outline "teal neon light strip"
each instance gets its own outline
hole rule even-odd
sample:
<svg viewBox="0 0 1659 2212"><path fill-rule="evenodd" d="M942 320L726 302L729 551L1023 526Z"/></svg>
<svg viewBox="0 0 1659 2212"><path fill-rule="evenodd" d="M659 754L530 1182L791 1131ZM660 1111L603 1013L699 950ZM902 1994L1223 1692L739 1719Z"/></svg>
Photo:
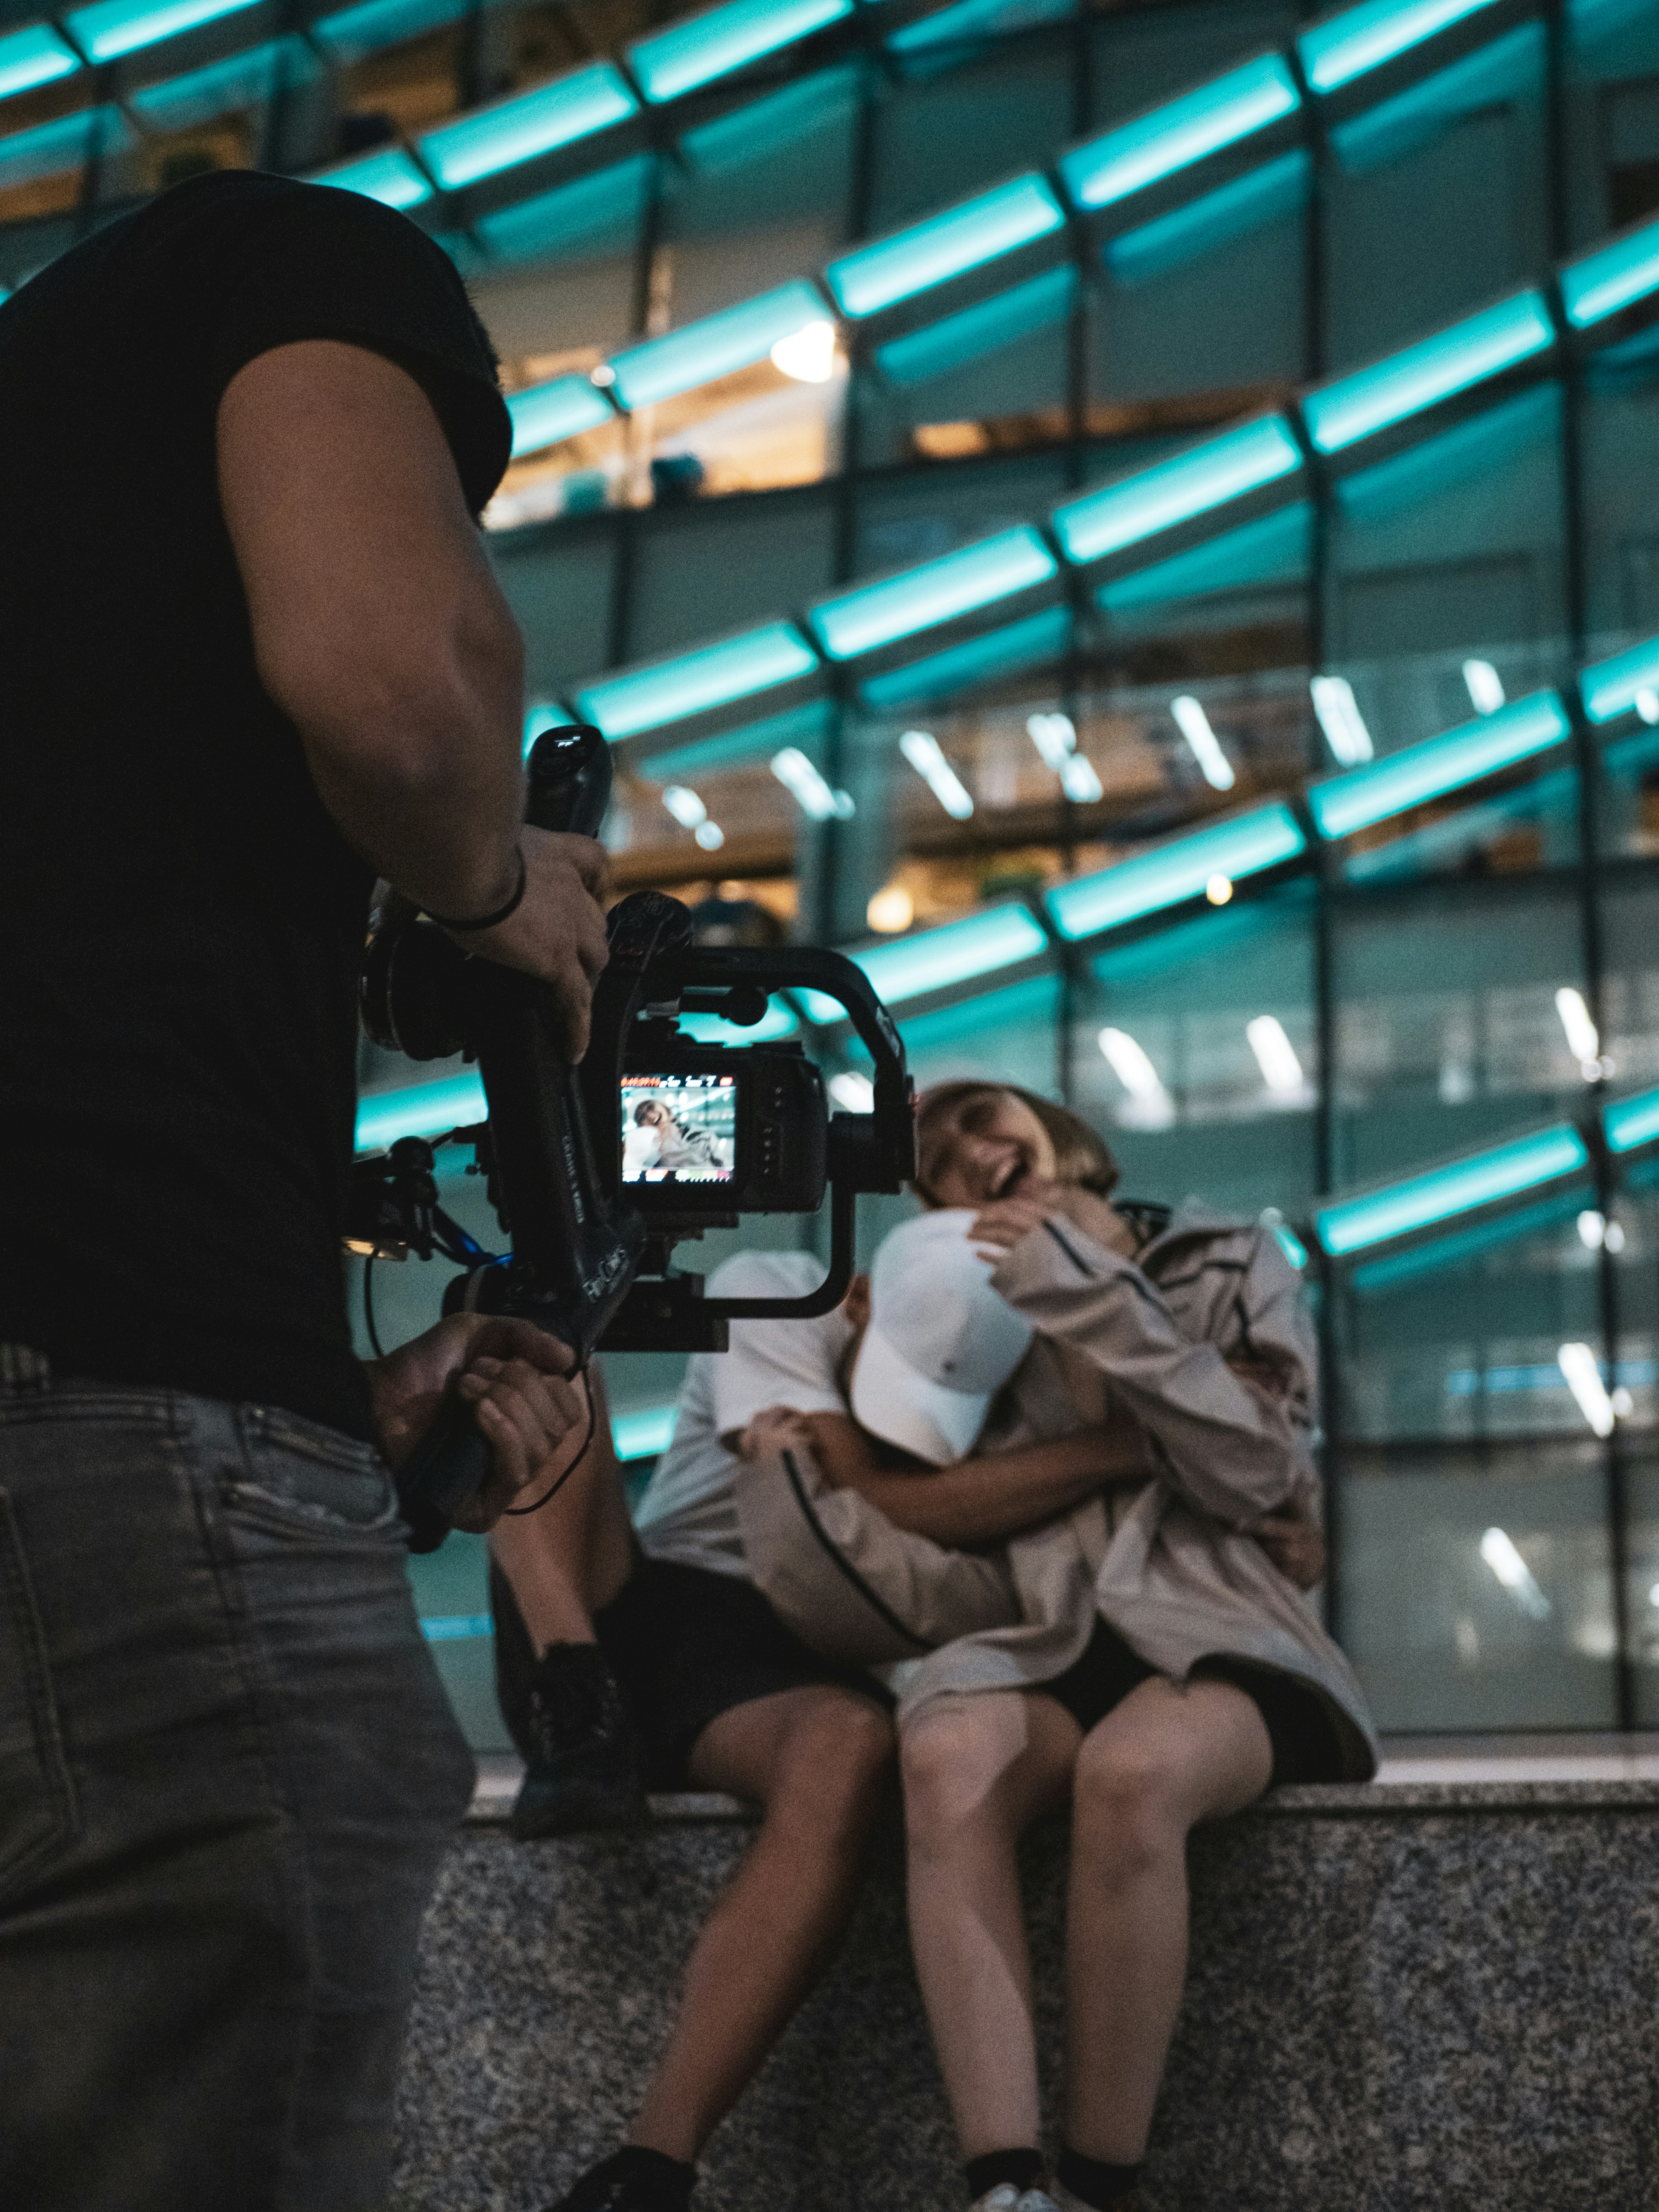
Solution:
<svg viewBox="0 0 1659 2212"><path fill-rule="evenodd" d="M637 113L639 104L617 70L608 63L593 63L533 90L464 117L424 136L419 143L422 159L443 188L454 190L603 131Z"/></svg>
<svg viewBox="0 0 1659 2212"><path fill-rule="evenodd" d="M799 1028L798 1018L785 1000L775 996L769 1000L767 1012L757 1024L744 1027L710 1013L683 1012L677 1017L677 1027L696 1042L738 1047L763 1043L794 1035Z"/></svg>
<svg viewBox="0 0 1659 2212"><path fill-rule="evenodd" d="M1659 289L1659 220L1652 220L1620 236L1608 244L1566 264L1559 275L1562 296L1568 319L1576 328L1584 328Z"/></svg>
<svg viewBox="0 0 1659 2212"><path fill-rule="evenodd" d="M574 373L510 394L507 404L513 424L513 456L537 451L617 420L613 409L586 377Z"/></svg>
<svg viewBox="0 0 1659 2212"><path fill-rule="evenodd" d="M1381 100L1334 125L1329 136L1343 168L1352 174L1362 174L1399 159L1477 111L1523 97L1537 84L1545 54L1543 27L1535 21L1520 27L1422 80L1395 97Z"/></svg>
<svg viewBox="0 0 1659 2212"><path fill-rule="evenodd" d="M1592 1185L1559 1192L1550 1198L1469 1229L1436 1238L1398 1254L1357 1267L1349 1279L1352 1289L1363 1294L1377 1293L1406 1282L1442 1271L1508 1243L1571 1220L1594 1199Z"/></svg>
<svg viewBox="0 0 1659 2212"><path fill-rule="evenodd" d="M1301 99L1282 56L1263 55L1065 154L1058 166L1067 192L1079 208L1088 211L1110 204L1298 111Z"/></svg>
<svg viewBox="0 0 1659 2212"><path fill-rule="evenodd" d="M890 577L822 601L809 610L809 619L825 650L835 659L844 659L975 610L1015 592L1045 583L1058 573L1055 559L1035 527L1021 526Z"/></svg>
<svg viewBox="0 0 1659 2212"><path fill-rule="evenodd" d="M1619 1155L1659 1139L1659 1087L1609 1104L1603 1113L1603 1133L1609 1151Z"/></svg>
<svg viewBox="0 0 1659 2212"><path fill-rule="evenodd" d="M1585 1169L1589 1160L1583 1139L1571 1124L1562 1123L1377 1190L1322 1207L1316 1212L1316 1231L1324 1249L1334 1258L1373 1246Z"/></svg>
<svg viewBox="0 0 1659 2212"><path fill-rule="evenodd" d="M590 252L608 237L620 247L631 243L643 209L653 157L641 154L481 216L472 227L493 257L506 261L520 261L579 246Z"/></svg>
<svg viewBox="0 0 1659 2212"><path fill-rule="evenodd" d="M1300 148L1248 173L1196 200L1113 239L1106 247L1104 258L1113 276L1126 286L1148 282L1298 210L1305 204L1311 179L1311 161Z"/></svg>
<svg viewBox="0 0 1659 2212"><path fill-rule="evenodd" d="M1632 709L1638 694L1645 690L1659 690L1659 640L1658 636L1642 642L1618 654L1585 666L1577 681L1585 714L1591 721L1601 725Z"/></svg>
<svg viewBox="0 0 1659 2212"><path fill-rule="evenodd" d="M137 142L132 128L118 107L103 104L0 139L0 186L36 180L96 159L130 150Z"/></svg>
<svg viewBox="0 0 1659 2212"><path fill-rule="evenodd" d="M1007 674L1063 653L1071 634L1071 611L1058 605L872 678L860 686L860 697L868 707L880 710L925 699L933 701L985 679Z"/></svg>
<svg viewBox="0 0 1659 2212"><path fill-rule="evenodd" d="M1235 817L1054 888L1045 896L1046 910L1060 934L1073 941L1200 896L1212 876L1235 880L1301 856L1307 842L1289 806L1276 803L1243 816Z"/></svg>
<svg viewBox="0 0 1659 2212"><path fill-rule="evenodd" d="M1312 507L1307 501L1298 501L1176 555L1120 577L1100 589L1097 601L1109 614L1126 615L1139 608L1278 582L1299 582L1305 578L1311 552Z"/></svg>
<svg viewBox="0 0 1659 2212"><path fill-rule="evenodd" d="M345 8L313 22L310 35L337 61L350 61L417 36L458 19L467 12L468 0L363 0L363 4Z"/></svg>
<svg viewBox="0 0 1659 2212"><path fill-rule="evenodd" d="M630 409L673 397L766 359L774 345L813 323L829 321L828 307L814 287L805 280L796 280L726 310L618 352L611 360L617 399Z"/></svg>
<svg viewBox="0 0 1659 2212"><path fill-rule="evenodd" d="M1048 936L1030 910L1021 904L1007 904L930 931L852 952L850 957L865 973L879 996L889 1005L949 988L1035 957L1048 950ZM804 992L799 994L811 1021L820 1024L845 1018L844 1009L823 994Z"/></svg>
<svg viewBox="0 0 1659 2212"><path fill-rule="evenodd" d="M957 0L957 3L910 22L889 36L884 43L890 52L913 53L968 40L1003 34L1063 18L1069 20L1074 12L1072 0Z"/></svg>
<svg viewBox="0 0 1659 2212"><path fill-rule="evenodd" d="M1436 797L1455 791L1565 741L1571 729L1557 693L1544 690L1468 724L1311 786L1306 798L1322 836L1337 840Z"/></svg>
<svg viewBox="0 0 1659 2212"><path fill-rule="evenodd" d="M1495 0L1361 0L1363 4L1340 11L1309 28L1297 42L1310 86L1319 94L1328 93L1387 62L1490 4Z"/></svg>
<svg viewBox="0 0 1659 2212"><path fill-rule="evenodd" d="M144 123L158 129L178 129L204 122L237 107L259 105L276 96L278 90L294 90L313 81L321 70L317 58L303 40L293 38L262 45L196 70L138 90L131 96L131 105Z"/></svg>
<svg viewBox="0 0 1659 2212"><path fill-rule="evenodd" d="M356 1146L358 1152L385 1150L400 1138L411 1135L430 1137L484 1120L488 1111L482 1080L475 1070L463 1074L360 1098L356 1124Z"/></svg>
<svg viewBox="0 0 1659 2212"><path fill-rule="evenodd" d="M72 74L82 66L80 59L55 30L40 23L0 38L0 99L10 97Z"/></svg>
<svg viewBox="0 0 1659 2212"><path fill-rule="evenodd" d="M1054 509L1052 520L1068 558L1079 563L1095 560L1160 532L1241 495L1295 473L1303 466L1302 453L1283 418L1276 415L1254 420Z"/></svg>
<svg viewBox="0 0 1659 2212"><path fill-rule="evenodd" d="M618 1413L611 1418L613 1445L619 1461L628 1462L661 1454L672 1441L678 1408L674 1404Z"/></svg>
<svg viewBox="0 0 1659 2212"><path fill-rule="evenodd" d="M1370 366L1316 387L1302 398L1302 411L1313 442L1324 453L1338 452L1388 427L1553 347L1556 336L1540 293L1528 289Z"/></svg>
<svg viewBox="0 0 1659 2212"><path fill-rule="evenodd" d="M422 1617L420 1624L423 1638L431 1642L466 1641L486 1638L493 1635L493 1617L488 1613L478 1614Z"/></svg>
<svg viewBox="0 0 1659 2212"><path fill-rule="evenodd" d="M876 349L874 364L887 383L903 387L940 375L1066 320L1075 299L1079 281L1076 268L1068 263Z"/></svg>
<svg viewBox="0 0 1659 2212"><path fill-rule="evenodd" d="M375 151L356 161L314 175L313 182L356 192L398 210L407 210L433 198L433 185L411 157L399 148Z"/></svg>
<svg viewBox="0 0 1659 2212"><path fill-rule="evenodd" d="M830 263L825 278L840 308L851 318L863 318L1064 228L1065 217L1057 200L1042 177L1030 173Z"/></svg>
<svg viewBox="0 0 1659 2212"><path fill-rule="evenodd" d="M851 15L853 0L729 0L729 4L717 7L635 43L627 51L631 70L648 101L659 104L710 82Z"/></svg>
<svg viewBox="0 0 1659 2212"><path fill-rule="evenodd" d="M820 665L817 655L792 623L779 621L697 650L590 684L577 692L576 702L581 719L595 723L612 741L672 722L815 672Z"/></svg>
<svg viewBox="0 0 1659 2212"><path fill-rule="evenodd" d="M255 5L255 0L162 0L159 5L153 0L96 0L96 4L74 11L64 19L71 37L94 63L106 62Z"/></svg>

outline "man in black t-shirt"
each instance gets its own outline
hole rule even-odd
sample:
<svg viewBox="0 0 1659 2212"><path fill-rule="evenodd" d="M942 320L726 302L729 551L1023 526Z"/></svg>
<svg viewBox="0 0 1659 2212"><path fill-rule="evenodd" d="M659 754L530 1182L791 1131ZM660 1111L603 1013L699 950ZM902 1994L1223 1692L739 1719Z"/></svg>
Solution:
<svg viewBox="0 0 1659 2212"><path fill-rule="evenodd" d="M562 1346L523 1324L459 1316L370 1368L353 1358L339 1263L355 1117L356 981L372 881L386 877L477 952L546 979L580 1049L605 945L596 845L522 827L521 645L475 530L511 447L489 346L448 260L403 216L348 193L244 173L196 179L66 254L0 309L0 2201L39 2212L367 2212L385 2193L390 2099L420 1913L471 1771L411 1611L390 1475L452 1391L471 1404L493 1448L491 1477L468 1517L478 1528L579 1449L588 1412Z"/></svg>

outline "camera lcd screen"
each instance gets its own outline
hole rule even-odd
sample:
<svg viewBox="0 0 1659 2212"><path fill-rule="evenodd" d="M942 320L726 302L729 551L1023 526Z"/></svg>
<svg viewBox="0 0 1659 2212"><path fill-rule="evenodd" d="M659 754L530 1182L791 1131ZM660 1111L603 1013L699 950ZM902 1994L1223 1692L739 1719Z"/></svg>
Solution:
<svg viewBox="0 0 1659 2212"><path fill-rule="evenodd" d="M682 1186L728 1182L736 1173L738 1096L737 1078L732 1074L624 1074L620 1083L623 1183Z"/></svg>

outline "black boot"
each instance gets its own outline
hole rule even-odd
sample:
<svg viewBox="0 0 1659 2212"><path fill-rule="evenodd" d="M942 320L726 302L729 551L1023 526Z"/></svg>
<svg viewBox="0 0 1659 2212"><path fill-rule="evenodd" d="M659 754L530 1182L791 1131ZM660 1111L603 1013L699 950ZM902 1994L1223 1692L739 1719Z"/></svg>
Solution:
<svg viewBox="0 0 1659 2212"><path fill-rule="evenodd" d="M629 2144L583 2174L558 2204L547 2208L547 2212L688 2212L690 2193L697 2179L696 2166L672 2160L663 2154Z"/></svg>
<svg viewBox="0 0 1659 2212"><path fill-rule="evenodd" d="M645 1814L636 1736L623 1692L597 1644L554 1644L538 1660L507 1581L491 1561L490 1593L495 1623L496 1685L504 1721L528 1769L511 1817L512 1832L521 1840L636 1824Z"/></svg>

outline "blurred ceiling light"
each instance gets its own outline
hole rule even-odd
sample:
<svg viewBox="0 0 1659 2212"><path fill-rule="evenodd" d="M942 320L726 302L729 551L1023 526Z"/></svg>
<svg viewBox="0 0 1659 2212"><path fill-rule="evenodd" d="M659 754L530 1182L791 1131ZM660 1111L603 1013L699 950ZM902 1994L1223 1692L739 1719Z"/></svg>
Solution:
<svg viewBox="0 0 1659 2212"><path fill-rule="evenodd" d="M1462 663L1462 674L1472 701L1479 713L1484 715L1495 713L1506 703L1506 692L1496 669L1490 662L1478 659L1468 659Z"/></svg>
<svg viewBox="0 0 1659 2212"><path fill-rule="evenodd" d="M1579 1062L1581 1073L1587 1083L1598 1080L1604 1073L1598 1029L1580 992L1565 986L1555 992L1554 1001L1570 1050Z"/></svg>
<svg viewBox="0 0 1659 2212"><path fill-rule="evenodd" d="M1246 1025L1247 1038L1268 1089L1278 1095L1299 1095L1306 1087L1305 1073L1280 1022L1270 1014L1253 1018Z"/></svg>
<svg viewBox="0 0 1659 2212"><path fill-rule="evenodd" d="M914 902L910 894L901 884L892 884L877 891L869 900L866 908L866 921L872 929L884 934L892 934L908 929L915 919Z"/></svg>
<svg viewBox="0 0 1659 2212"><path fill-rule="evenodd" d="M1641 720L1648 725L1659 724L1659 692L1650 688L1644 687L1635 693L1633 704Z"/></svg>
<svg viewBox="0 0 1659 2212"><path fill-rule="evenodd" d="M860 1114L871 1114L874 1106L874 1091L871 1080L861 1073L849 1071L838 1074L830 1079L828 1087L831 1097L849 1111Z"/></svg>
<svg viewBox="0 0 1659 2212"><path fill-rule="evenodd" d="M1607 1389L1595 1353L1586 1343L1570 1343L1560 1346L1558 1355L1559 1366L1587 1423L1598 1437L1607 1437L1614 1428L1616 1418L1615 1406Z"/></svg>
<svg viewBox="0 0 1659 2212"><path fill-rule="evenodd" d="M1506 1531L1492 1526L1485 1531L1480 1541L1480 1556L1502 1585L1514 1595L1522 1610L1534 1619L1547 1618L1551 1607Z"/></svg>
<svg viewBox="0 0 1659 2212"><path fill-rule="evenodd" d="M1606 1236L1607 1225L1605 1218L1598 1210L1585 1210L1578 1213L1577 1225L1581 1242L1588 1249L1594 1251L1602 1248Z"/></svg>
<svg viewBox="0 0 1659 2212"><path fill-rule="evenodd" d="M1374 745L1347 679L1338 677L1313 677L1310 687L1315 711L1334 757L1343 766L1354 766L1374 758Z"/></svg>
<svg viewBox="0 0 1659 2212"><path fill-rule="evenodd" d="M943 808L953 819L966 820L974 811L973 799L944 756L935 738L929 733L913 730L902 735L899 749L911 766L923 777Z"/></svg>
<svg viewBox="0 0 1659 2212"><path fill-rule="evenodd" d="M1236 780L1234 771L1220 746L1201 704L1191 696L1181 696L1171 700L1170 711L1209 785L1222 791L1232 789Z"/></svg>
<svg viewBox="0 0 1659 2212"><path fill-rule="evenodd" d="M1100 1050L1139 1111L1132 1117L1150 1127L1165 1126L1174 1119L1174 1107L1152 1062L1139 1043L1129 1033L1109 1025L1097 1033Z"/></svg>
<svg viewBox="0 0 1659 2212"><path fill-rule="evenodd" d="M695 839L699 847L707 851L718 850L725 842L724 834L718 825L711 821L706 820L695 830Z"/></svg>
<svg viewBox="0 0 1659 2212"><path fill-rule="evenodd" d="M810 322L799 331L777 341L770 349L770 358L775 367L792 379L811 384L827 382L833 377L836 364L836 335L835 325L826 319Z"/></svg>
<svg viewBox="0 0 1659 2212"><path fill-rule="evenodd" d="M1216 873L1209 878L1205 887L1205 895L1209 902L1218 907L1229 902L1233 896L1233 884L1231 879L1224 874Z"/></svg>
<svg viewBox="0 0 1659 2212"><path fill-rule="evenodd" d="M805 753L796 747L787 747L772 757L769 764L772 774L790 793L810 818L816 821L850 818L855 810L850 794L832 788Z"/></svg>
<svg viewBox="0 0 1659 2212"><path fill-rule="evenodd" d="M1103 797L1103 787L1091 762L1076 750L1077 741L1074 725L1064 714L1036 714L1029 717L1025 726L1046 766L1059 775L1066 798L1079 804L1093 804Z"/></svg>
<svg viewBox="0 0 1659 2212"><path fill-rule="evenodd" d="M665 787L661 796L664 807L682 826L695 830L707 820L707 809L695 791L686 787L672 785Z"/></svg>

